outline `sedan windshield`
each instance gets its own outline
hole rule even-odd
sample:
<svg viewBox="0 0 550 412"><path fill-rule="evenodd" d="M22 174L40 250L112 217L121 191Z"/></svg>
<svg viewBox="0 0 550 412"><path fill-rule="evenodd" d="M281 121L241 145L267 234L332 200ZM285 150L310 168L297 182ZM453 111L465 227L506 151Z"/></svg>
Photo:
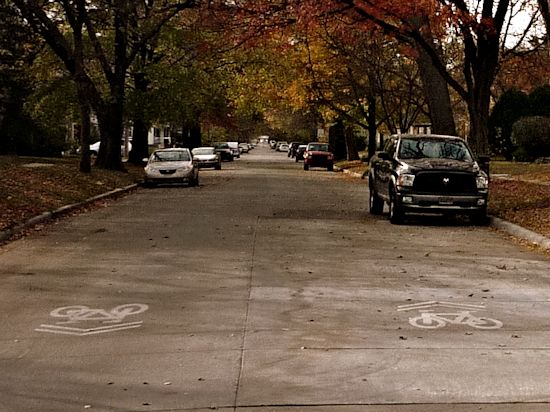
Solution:
<svg viewBox="0 0 550 412"><path fill-rule="evenodd" d="M197 149L193 149L193 154L196 155L210 155L214 154L214 148L195 148Z"/></svg>
<svg viewBox="0 0 550 412"><path fill-rule="evenodd" d="M399 150L399 158L404 159L411 159L434 158L449 159L463 161L472 161L471 155L466 145L459 140L444 139L402 139Z"/></svg>
<svg viewBox="0 0 550 412"><path fill-rule="evenodd" d="M189 153L186 151L156 151L152 156L152 161L155 162L178 161L190 161Z"/></svg>

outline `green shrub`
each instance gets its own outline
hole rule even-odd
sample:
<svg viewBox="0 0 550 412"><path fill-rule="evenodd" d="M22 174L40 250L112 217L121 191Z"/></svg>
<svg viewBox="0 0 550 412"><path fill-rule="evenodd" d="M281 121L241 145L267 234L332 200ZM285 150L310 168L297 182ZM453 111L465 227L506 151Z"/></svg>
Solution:
<svg viewBox="0 0 550 412"><path fill-rule="evenodd" d="M514 123L522 117L529 115L529 98L526 94L516 89L512 89L504 92L495 105L491 113L488 126L489 130L489 142L492 155L502 156L510 161L514 148L511 141L512 127Z"/></svg>
<svg viewBox="0 0 550 412"><path fill-rule="evenodd" d="M550 116L550 85L545 85L535 88L529 95L530 111L530 115L535 116Z"/></svg>
<svg viewBox="0 0 550 412"><path fill-rule="evenodd" d="M525 117L515 122L512 128L512 134L511 138L512 142L516 147L514 154L516 160L527 161L532 161L540 157L545 157L550 156L550 118L539 116L533 116L531 117Z"/></svg>

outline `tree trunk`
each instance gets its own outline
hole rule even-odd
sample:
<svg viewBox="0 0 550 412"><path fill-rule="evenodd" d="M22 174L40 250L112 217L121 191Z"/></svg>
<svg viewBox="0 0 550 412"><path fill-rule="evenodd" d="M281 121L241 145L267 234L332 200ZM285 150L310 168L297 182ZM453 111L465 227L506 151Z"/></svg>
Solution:
<svg viewBox="0 0 550 412"><path fill-rule="evenodd" d="M182 127L181 142L178 142L182 145L180 146L183 147L190 148L191 145L190 140L190 129L185 122L184 122L181 127Z"/></svg>
<svg viewBox="0 0 550 412"><path fill-rule="evenodd" d="M202 131L201 126L198 120L197 121L191 122L187 121L182 123L182 131L181 142L176 142L184 147L191 149L202 146ZM171 138L174 140L174 137ZM198 119L198 115L196 118Z"/></svg>
<svg viewBox="0 0 550 412"><path fill-rule="evenodd" d="M376 100L375 96L369 96L368 99L368 159L369 161L376 151L377 128L376 117Z"/></svg>
<svg viewBox="0 0 550 412"><path fill-rule="evenodd" d="M129 155L129 161L130 163L138 165L142 163L143 159L149 157L148 138L148 133L149 127L144 122L141 118L136 117L133 121L132 149Z"/></svg>
<svg viewBox="0 0 550 412"><path fill-rule="evenodd" d="M470 120L470 130L468 142L476 156L488 155L490 151L489 148L488 129L489 113L489 109L488 105L489 99L477 95L477 98L472 98L472 100L468 102L468 109ZM489 91L484 92L489 94Z"/></svg>
<svg viewBox="0 0 550 412"><path fill-rule="evenodd" d="M189 148L191 149L202 146L202 136L201 127L199 123L198 122L190 128L189 137L189 141L190 143Z"/></svg>
<svg viewBox="0 0 550 412"><path fill-rule="evenodd" d="M420 73L424 92L427 100L432 124L431 127L433 133L448 135L456 135L456 127L453 114L450 95L447 83L433 64L431 58L422 47L417 47L418 54L417 61L420 69Z"/></svg>
<svg viewBox="0 0 550 412"><path fill-rule="evenodd" d="M467 102L470 121L470 126L469 143L477 156L488 155L489 151L488 125L490 110L491 88L497 73L500 48L500 44L499 33L492 31L488 33L484 32L479 33L477 37L477 43L470 41L465 42L465 57L464 74L467 86Z"/></svg>
<svg viewBox="0 0 550 412"><path fill-rule="evenodd" d="M349 161L359 160L359 155L355 139L355 135L354 130L352 126L347 126L345 132L345 136L346 150L347 154L346 159Z"/></svg>
<svg viewBox="0 0 550 412"><path fill-rule="evenodd" d="M550 44L550 0L538 0L539 7L540 11L545 23L546 31L546 41L549 46Z"/></svg>
<svg viewBox="0 0 550 412"><path fill-rule="evenodd" d="M103 113L97 113L98 120L101 139L101 143L98 155L95 163L97 167L112 170L125 170L122 164L121 149L121 143L123 135L123 104L114 100Z"/></svg>
<svg viewBox="0 0 550 412"><path fill-rule="evenodd" d="M79 170L84 173L91 173L91 154L89 148L91 142L90 137L91 120L90 99L89 93L87 93L87 87L84 62L82 31L83 24L82 20L74 18L73 23L74 57L74 67L73 77L77 87L77 93L80 110L80 138L81 156Z"/></svg>
<svg viewBox="0 0 550 412"><path fill-rule="evenodd" d="M146 119L144 104L138 104L133 115L133 130L132 149L129 155L129 162L133 164L141 164L143 159L148 157L149 152L148 143L148 130L151 125L150 120ZM144 45L140 48L140 52L135 60L133 78L135 91L140 101L146 101L149 88L150 82L145 72L145 68L149 62L153 60L154 53L153 48L150 49Z"/></svg>
<svg viewBox="0 0 550 412"><path fill-rule="evenodd" d="M129 162L138 165L142 163L143 159L148 157L149 152L148 147L148 126L149 126L145 120L145 115L143 105L138 105L133 121L132 148L129 155ZM145 98L148 90L149 82L142 71L139 71L133 75L136 92L139 93L140 98Z"/></svg>
<svg viewBox="0 0 550 412"><path fill-rule="evenodd" d="M456 135L456 129L448 86L447 82L434 64L433 60L426 50L427 45L440 56L440 51L433 38L429 25L429 18L425 15L420 15L410 19L413 25L424 32L425 45L416 44L416 50L418 54L416 60L420 70L420 75L424 92L428 105L432 124L431 127L433 133L448 135Z"/></svg>
<svg viewBox="0 0 550 412"><path fill-rule="evenodd" d="M341 160L346 158L346 152L344 130L343 122L339 119L336 123L329 128L329 143L332 148L334 152L334 156L336 160Z"/></svg>
<svg viewBox="0 0 550 412"><path fill-rule="evenodd" d="M79 168L80 172L87 173L91 173L91 156L89 148L91 142L90 141L90 111L89 107L85 102L81 102L80 105L80 122L81 120L80 138L81 156Z"/></svg>
<svg viewBox="0 0 550 412"><path fill-rule="evenodd" d="M122 163L121 150L121 144L123 137L123 124L125 89L125 81L127 69L128 27L129 23L128 16L128 0L115 0L114 5L114 59L113 72L108 77L109 83L110 99L107 105L108 113L97 117L100 124L101 141L102 141L96 162L96 165L101 168L115 170L124 170Z"/></svg>

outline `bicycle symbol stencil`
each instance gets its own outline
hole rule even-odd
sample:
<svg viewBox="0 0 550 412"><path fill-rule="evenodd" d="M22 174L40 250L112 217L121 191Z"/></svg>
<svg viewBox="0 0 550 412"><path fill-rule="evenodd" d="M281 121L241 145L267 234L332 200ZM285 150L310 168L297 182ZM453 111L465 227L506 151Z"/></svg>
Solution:
<svg viewBox="0 0 550 412"><path fill-rule="evenodd" d="M142 325L142 321L127 322L123 323L123 321L127 316L139 314L148 310L148 305L144 304L132 303L117 306L108 311L103 309L96 309L81 305L68 306L58 308L50 312L50 316L54 318L62 318L54 325L44 324L34 330L41 332L75 335L82 336L123 330L128 329L137 328ZM83 322L105 325L91 328L82 328L76 327L76 324L82 324ZM73 326L64 326L66 325L75 325Z"/></svg>
<svg viewBox="0 0 550 412"><path fill-rule="evenodd" d="M435 329L444 327L448 325L464 325L479 329L489 330L502 328L503 324L501 321L492 318L475 316L473 312L485 310L484 306L479 305L461 304L457 304L449 302L441 302L431 301L416 304L399 306L397 311L404 311L419 310L419 316L409 318L409 323L413 326L426 329ZM437 312L432 308L441 307L459 309L456 312L446 311Z"/></svg>
<svg viewBox="0 0 550 412"><path fill-rule="evenodd" d="M86 306L70 306L58 308L54 310L49 315L53 317L66 318L67 320L63 322L56 322L59 324L78 323L84 321L100 321L104 323L115 323L120 322L127 316L144 312L148 309L148 306L144 304L126 304L115 307L108 312L102 309L92 309Z"/></svg>

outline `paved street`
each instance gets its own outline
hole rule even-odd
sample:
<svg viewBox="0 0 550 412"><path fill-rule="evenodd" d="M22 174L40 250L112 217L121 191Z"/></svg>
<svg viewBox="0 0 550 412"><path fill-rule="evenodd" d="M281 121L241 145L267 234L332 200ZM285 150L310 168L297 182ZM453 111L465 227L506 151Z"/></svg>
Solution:
<svg viewBox="0 0 550 412"><path fill-rule="evenodd" d="M53 224L44 231L0 248L0 411L182 411L186 410L343 412L546 411L550 408L550 260L526 249L489 227L471 227L459 220L417 220L401 226L390 225L386 216L369 216L366 183L320 169L306 170L285 155L261 146L233 163L224 163L222 171L201 170L201 187L167 187L140 189L109 206Z"/></svg>

